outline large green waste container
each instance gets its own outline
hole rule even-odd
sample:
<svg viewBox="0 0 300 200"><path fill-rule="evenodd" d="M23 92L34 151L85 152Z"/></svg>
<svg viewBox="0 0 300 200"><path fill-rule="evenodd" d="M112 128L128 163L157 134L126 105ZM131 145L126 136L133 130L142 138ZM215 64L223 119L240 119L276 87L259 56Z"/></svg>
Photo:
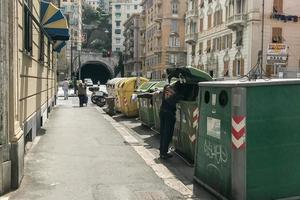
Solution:
<svg viewBox="0 0 300 200"><path fill-rule="evenodd" d="M159 116L160 108L162 101L162 93L161 93L157 95L153 95L152 100L153 98L153 105L154 123L153 130L159 133L160 129L160 118ZM151 88L155 91L159 91L162 92L164 87L167 83L167 81L160 81L153 87Z"/></svg>
<svg viewBox="0 0 300 200"><path fill-rule="evenodd" d="M137 94L138 100L139 118L142 124L149 127L150 128L154 125L154 121L153 104L151 89L157 82L153 81L151 81L143 84L138 88L136 92Z"/></svg>
<svg viewBox="0 0 300 200"><path fill-rule="evenodd" d="M222 198L233 200L265 200L284 199L288 198L293 199L300 199L300 169L299 171L300 159L300 84L299 80L259 80L250 82L234 81L199 83L201 93L200 108L199 138L197 145L195 172L195 179L204 186Z"/></svg>
<svg viewBox="0 0 300 200"><path fill-rule="evenodd" d="M205 72L192 67L184 67L182 68L171 68L167 69L167 73L170 80L174 79L175 77L177 81L176 85L178 92L182 99L177 105L176 118L175 128L174 132L173 143L176 151L180 154L187 160L191 163L195 162L194 161L195 151L195 146L197 138L198 123L199 113L197 97L198 97L198 82L208 81L212 81L212 78Z"/></svg>

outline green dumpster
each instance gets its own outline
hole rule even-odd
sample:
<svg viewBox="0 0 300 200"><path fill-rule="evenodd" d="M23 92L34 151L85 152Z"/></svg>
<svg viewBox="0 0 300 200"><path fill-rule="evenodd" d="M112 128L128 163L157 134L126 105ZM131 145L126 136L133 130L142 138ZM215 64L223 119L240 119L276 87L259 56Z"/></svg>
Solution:
<svg viewBox="0 0 300 200"><path fill-rule="evenodd" d="M151 128L154 124L154 120L153 105L152 99L151 88L158 82L152 81L142 84L137 90L136 93L137 93L138 101L139 114L139 118L142 124Z"/></svg>
<svg viewBox="0 0 300 200"><path fill-rule="evenodd" d="M154 123L153 130L159 133L160 129L160 118L159 116L160 108L162 101L162 93L161 93L157 95L153 95L153 107L154 119ZM159 91L162 92L164 87L167 83L166 81L160 81L153 87L151 88L155 91Z"/></svg>
<svg viewBox="0 0 300 200"><path fill-rule="evenodd" d="M177 81L176 86L180 95L182 99L177 105L176 118L174 133L173 142L176 152L182 155L185 159L193 164L195 152L195 147L197 136L198 124L199 112L197 99L198 95L198 82L207 81L211 81L212 79L206 72L196 69L192 67L184 67L182 68L171 68L167 69L167 72L169 79L176 78Z"/></svg>
<svg viewBox="0 0 300 200"><path fill-rule="evenodd" d="M300 172L299 168L300 142L300 80L259 80L250 82L234 81L199 83L201 93L200 106L199 138L197 145L195 168L195 180L214 193L223 199L240 200L263 200L286 199L300 199Z"/></svg>

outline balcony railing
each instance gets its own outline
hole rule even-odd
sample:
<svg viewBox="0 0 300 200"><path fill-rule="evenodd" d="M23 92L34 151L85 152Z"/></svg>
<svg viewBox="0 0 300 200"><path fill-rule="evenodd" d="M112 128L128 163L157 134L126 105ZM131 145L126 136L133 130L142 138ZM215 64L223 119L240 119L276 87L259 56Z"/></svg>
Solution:
<svg viewBox="0 0 300 200"><path fill-rule="evenodd" d="M173 47L169 46L167 49L168 52L186 52L186 49L183 47L179 47L181 46L177 47Z"/></svg>
<svg viewBox="0 0 300 200"><path fill-rule="evenodd" d="M198 33L189 33L191 34L186 34L185 42L189 44L193 44L197 42L198 38Z"/></svg>
<svg viewBox="0 0 300 200"><path fill-rule="evenodd" d="M236 29L241 26L244 26L247 22L247 15L245 14L234 14L236 15L229 16L227 21L226 24L228 28L232 29Z"/></svg>

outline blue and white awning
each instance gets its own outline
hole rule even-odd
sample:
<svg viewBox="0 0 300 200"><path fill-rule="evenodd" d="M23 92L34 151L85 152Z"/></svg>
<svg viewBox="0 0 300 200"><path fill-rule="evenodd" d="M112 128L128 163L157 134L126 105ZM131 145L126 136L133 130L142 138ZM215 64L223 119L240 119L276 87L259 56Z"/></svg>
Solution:
<svg viewBox="0 0 300 200"><path fill-rule="evenodd" d="M45 30L53 40L60 40L64 41L69 40L70 37L68 25L67 21L61 10L51 3L49 2L41 1L40 13L41 15L41 24Z"/></svg>
<svg viewBox="0 0 300 200"><path fill-rule="evenodd" d="M53 50L59 53L64 46L65 48L66 42L64 41L56 41L53 46Z"/></svg>

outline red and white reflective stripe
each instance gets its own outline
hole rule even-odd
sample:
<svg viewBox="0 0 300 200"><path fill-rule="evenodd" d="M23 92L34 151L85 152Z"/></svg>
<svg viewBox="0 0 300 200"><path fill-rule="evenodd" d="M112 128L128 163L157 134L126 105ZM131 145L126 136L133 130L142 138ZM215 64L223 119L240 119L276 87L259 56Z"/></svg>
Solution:
<svg viewBox="0 0 300 200"><path fill-rule="evenodd" d="M199 110L197 107L195 110L194 108L193 115L193 128L198 128L199 116Z"/></svg>
<svg viewBox="0 0 300 200"><path fill-rule="evenodd" d="M189 134L189 138L192 143L194 143L196 140L196 134L193 134L191 137Z"/></svg>
<svg viewBox="0 0 300 200"><path fill-rule="evenodd" d="M233 147L237 149L241 149L245 147L246 143L246 117L244 116L236 116L232 118L232 141Z"/></svg>
<svg viewBox="0 0 300 200"><path fill-rule="evenodd" d="M127 106L128 104L127 99L128 98L124 97L124 105Z"/></svg>

